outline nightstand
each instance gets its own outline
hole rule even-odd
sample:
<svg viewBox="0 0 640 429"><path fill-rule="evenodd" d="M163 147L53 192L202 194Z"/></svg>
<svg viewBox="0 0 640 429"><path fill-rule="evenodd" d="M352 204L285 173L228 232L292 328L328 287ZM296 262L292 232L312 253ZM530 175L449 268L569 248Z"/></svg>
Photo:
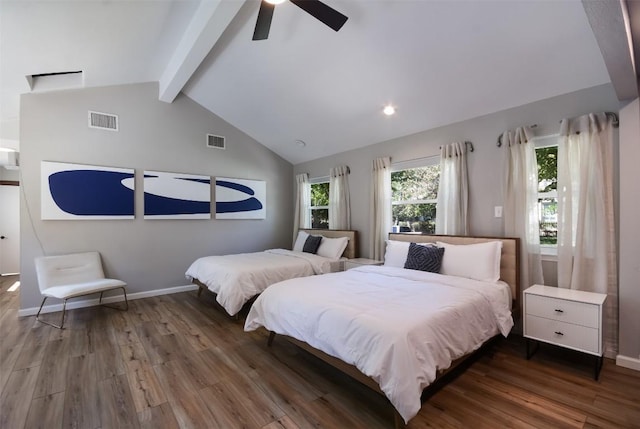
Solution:
<svg viewBox="0 0 640 429"><path fill-rule="evenodd" d="M593 355L597 357L594 372L594 377L597 381L602 364L603 349L602 338L603 305L608 295L604 294L539 285L534 285L524 291L524 336L527 340L527 359L531 358L537 349L539 341ZM536 340L536 348L530 352L530 340Z"/></svg>
<svg viewBox="0 0 640 429"><path fill-rule="evenodd" d="M365 258L356 258L352 259L347 259L345 262L344 269L345 271L350 269L353 268L366 265L382 265L383 261L376 260Z"/></svg>

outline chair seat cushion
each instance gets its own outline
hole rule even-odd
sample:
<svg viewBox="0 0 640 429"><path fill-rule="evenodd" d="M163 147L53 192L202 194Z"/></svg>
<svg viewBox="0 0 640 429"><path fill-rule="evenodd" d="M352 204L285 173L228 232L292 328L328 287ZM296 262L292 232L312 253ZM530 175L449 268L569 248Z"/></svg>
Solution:
<svg viewBox="0 0 640 429"><path fill-rule="evenodd" d="M50 287L43 291L43 295L61 299L65 299L104 291L116 288L120 288L126 286L126 283L120 280L104 278L92 281L70 284L67 285Z"/></svg>

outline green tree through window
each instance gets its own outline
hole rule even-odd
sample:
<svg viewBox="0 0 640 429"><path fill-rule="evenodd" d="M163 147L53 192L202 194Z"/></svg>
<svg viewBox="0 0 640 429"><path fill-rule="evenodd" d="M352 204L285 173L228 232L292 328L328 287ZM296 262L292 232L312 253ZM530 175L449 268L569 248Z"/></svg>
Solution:
<svg viewBox="0 0 640 429"><path fill-rule="evenodd" d="M392 172L391 176L392 196L392 211L393 225L401 232L412 232L435 233L436 205L440 171L439 165L430 165L423 167L406 169Z"/></svg>
<svg viewBox="0 0 640 429"><path fill-rule="evenodd" d="M329 224L328 220L329 214L329 182L319 183L311 184L311 214L312 228L316 228L329 229Z"/></svg>
<svg viewBox="0 0 640 429"><path fill-rule="evenodd" d="M539 185L538 188L539 220L540 244L549 246L553 246L557 245L557 163L558 145L537 148L536 153Z"/></svg>

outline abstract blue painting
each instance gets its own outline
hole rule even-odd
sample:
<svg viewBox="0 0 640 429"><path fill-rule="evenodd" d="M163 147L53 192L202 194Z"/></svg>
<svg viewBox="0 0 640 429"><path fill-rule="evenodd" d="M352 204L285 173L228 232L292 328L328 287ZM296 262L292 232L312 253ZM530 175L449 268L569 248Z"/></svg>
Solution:
<svg viewBox="0 0 640 429"><path fill-rule="evenodd" d="M145 171L143 180L144 186L144 219L211 219L211 178L207 176L151 171Z"/></svg>
<svg viewBox="0 0 640 429"><path fill-rule="evenodd" d="M41 216L43 220L100 219L134 219L134 169L129 169L105 167L66 163L41 161Z"/></svg>
<svg viewBox="0 0 640 429"><path fill-rule="evenodd" d="M266 219L266 182L258 180L238 179L216 177L215 197L216 207L216 219Z"/></svg>

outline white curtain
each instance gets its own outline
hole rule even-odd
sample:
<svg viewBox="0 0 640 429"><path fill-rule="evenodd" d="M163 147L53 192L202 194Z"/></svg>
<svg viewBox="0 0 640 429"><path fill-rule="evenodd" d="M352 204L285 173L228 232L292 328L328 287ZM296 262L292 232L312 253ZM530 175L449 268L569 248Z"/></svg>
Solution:
<svg viewBox="0 0 640 429"><path fill-rule="evenodd" d="M467 235L469 231L467 214L468 202L468 181L465 143L454 142L448 145L443 145L441 149L439 186L437 199L436 234Z"/></svg>
<svg viewBox="0 0 640 429"><path fill-rule="evenodd" d="M370 252L371 258L378 260L383 260L385 249L385 241L388 237L391 227L391 157L376 158L373 162L373 177L371 201Z"/></svg>
<svg viewBox="0 0 640 429"><path fill-rule="evenodd" d="M503 211L504 225L504 236L519 237L521 241L520 274L522 291L534 284L544 284L540 250L539 230L538 181L537 163L535 145L531 140L533 136L530 128L517 128L516 130L503 133L501 140L506 147Z"/></svg>
<svg viewBox="0 0 640 429"><path fill-rule="evenodd" d="M298 229L303 228L311 228L311 215L310 211L311 201L311 190L308 173L302 173L297 175L296 176L297 194L296 194L294 218L293 233L293 242L295 242L298 233Z"/></svg>
<svg viewBox="0 0 640 429"><path fill-rule="evenodd" d="M575 119L562 121L558 149L558 286L607 294L604 313L604 354L610 358L617 354L618 342L617 272L616 263L613 200L612 141L612 121L605 113L585 115Z"/></svg>
<svg viewBox="0 0 640 429"><path fill-rule="evenodd" d="M331 168L330 172L329 193L329 229L340 229L347 230L351 228L350 220L351 216L350 207L350 198L348 176L350 171L348 166L338 166L340 167Z"/></svg>

